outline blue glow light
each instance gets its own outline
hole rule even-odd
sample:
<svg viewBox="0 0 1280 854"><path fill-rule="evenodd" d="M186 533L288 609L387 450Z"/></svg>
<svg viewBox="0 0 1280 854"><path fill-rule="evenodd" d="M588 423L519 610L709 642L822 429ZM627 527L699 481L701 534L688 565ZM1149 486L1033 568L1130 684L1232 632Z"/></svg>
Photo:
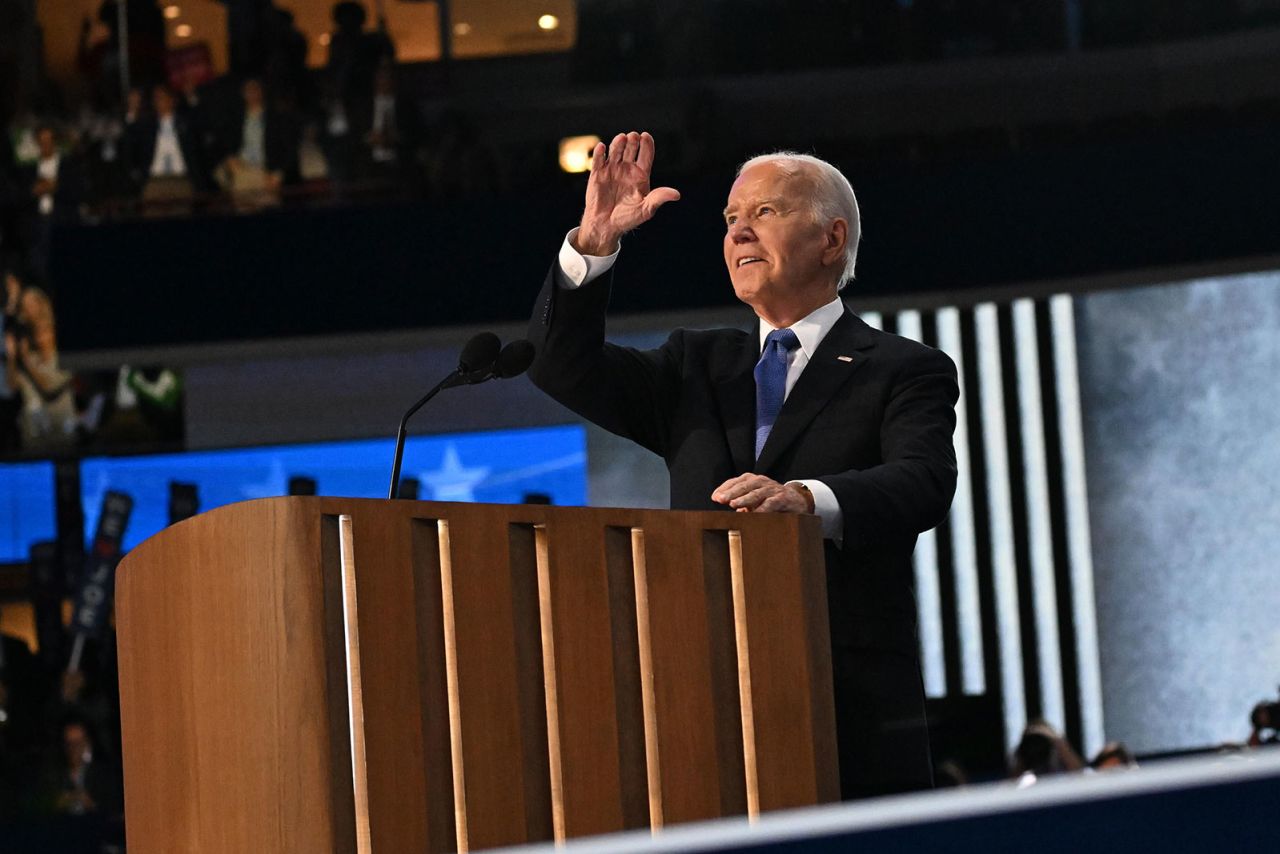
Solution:
<svg viewBox="0 0 1280 854"><path fill-rule="evenodd" d="M385 498L395 442L383 439L331 443L250 448L130 457L84 459L81 470L86 539L93 535L103 494L110 488L131 495L136 501L123 546L128 550L168 525L169 482L195 483L201 511L248 499L286 495L290 477L303 476L315 478L319 495L368 498ZM420 480L420 499L519 504L528 492L545 493L558 505L584 505L587 497L586 432L580 425L543 428L413 437L406 444L402 477Z"/></svg>
<svg viewBox="0 0 1280 854"><path fill-rule="evenodd" d="M54 466L48 462L0 464L0 563L27 562L32 543L56 538Z"/></svg>

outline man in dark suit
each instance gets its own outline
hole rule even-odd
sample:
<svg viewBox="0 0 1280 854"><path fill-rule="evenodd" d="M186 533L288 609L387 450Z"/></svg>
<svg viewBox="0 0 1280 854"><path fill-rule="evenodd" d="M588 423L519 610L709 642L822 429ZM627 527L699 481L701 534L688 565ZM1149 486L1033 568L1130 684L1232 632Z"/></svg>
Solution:
<svg viewBox="0 0 1280 854"><path fill-rule="evenodd" d="M206 193L213 189L212 180L201 140L177 110L177 101L172 91L162 84L152 88L153 114L142 116L126 134L130 172L134 185L140 188L143 201L163 210L181 211L188 207L197 193Z"/></svg>
<svg viewBox="0 0 1280 854"><path fill-rule="evenodd" d="M746 162L729 192L723 252L735 292L758 316L750 330L675 331L661 348L645 352L604 342L611 267L622 235L651 218L661 205L680 197L672 187L649 188L654 149L651 136L631 132L595 149L582 224L570 232L535 307L530 336L539 353L529 373L539 387L584 417L664 457L670 472L673 509L729 508L741 512L817 513L822 520L826 556L842 797L853 798L928 788L932 778L919 663L911 558L916 536L943 520L955 490L954 411L958 388L954 364L940 351L872 329L845 308L837 291L853 274L860 229L856 198L840 171L816 158L785 153Z"/></svg>

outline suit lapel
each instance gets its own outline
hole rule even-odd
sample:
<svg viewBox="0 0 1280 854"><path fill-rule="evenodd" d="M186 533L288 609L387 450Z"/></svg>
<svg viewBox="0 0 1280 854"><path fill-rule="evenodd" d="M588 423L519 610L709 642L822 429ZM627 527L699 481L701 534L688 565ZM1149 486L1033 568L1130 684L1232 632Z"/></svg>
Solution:
<svg viewBox="0 0 1280 854"><path fill-rule="evenodd" d="M759 344L757 327L753 324L751 329L744 335L736 353L731 351L725 371L716 382L716 396L735 471L741 473L753 471L754 463L755 390L754 367L759 358Z"/></svg>
<svg viewBox="0 0 1280 854"><path fill-rule="evenodd" d="M770 433L759 459L750 470L759 473L768 473L781 454L800 437L805 429L848 379L868 359L865 351L875 345L870 328L846 308L844 314L821 342L788 396ZM754 410L750 420L754 424ZM748 379L753 380L749 372Z"/></svg>

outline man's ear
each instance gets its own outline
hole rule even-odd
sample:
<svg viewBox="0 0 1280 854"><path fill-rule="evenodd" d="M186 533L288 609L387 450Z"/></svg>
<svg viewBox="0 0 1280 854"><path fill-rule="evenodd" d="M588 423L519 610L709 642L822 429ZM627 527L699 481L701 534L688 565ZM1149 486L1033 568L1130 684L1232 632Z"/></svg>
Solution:
<svg viewBox="0 0 1280 854"><path fill-rule="evenodd" d="M825 233L826 246L822 254L823 265L829 265L835 263L843 258L848 238L848 222L842 218L836 218L828 227Z"/></svg>

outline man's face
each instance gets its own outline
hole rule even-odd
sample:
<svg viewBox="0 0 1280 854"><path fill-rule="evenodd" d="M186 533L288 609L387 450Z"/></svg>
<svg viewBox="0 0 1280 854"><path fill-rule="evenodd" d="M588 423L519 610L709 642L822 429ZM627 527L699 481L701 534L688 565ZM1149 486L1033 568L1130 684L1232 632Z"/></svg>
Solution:
<svg viewBox="0 0 1280 854"><path fill-rule="evenodd" d="M243 98L247 108L254 110L260 109L263 105L264 98L262 86L258 81L252 79L245 82L242 89Z"/></svg>
<svg viewBox="0 0 1280 854"><path fill-rule="evenodd" d="M64 730L64 749L69 765L76 767L91 758L91 744L84 727L78 724L68 724Z"/></svg>
<svg viewBox="0 0 1280 854"><path fill-rule="evenodd" d="M162 116L166 116L172 113L174 109L174 101L173 97L167 88L162 86L157 86L153 92L153 108L158 115Z"/></svg>
<svg viewBox="0 0 1280 854"><path fill-rule="evenodd" d="M56 152L56 141L55 136L52 130L48 128L41 128L37 134L37 144L39 148L41 157L46 158L52 157Z"/></svg>
<svg viewBox="0 0 1280 854"><path fill-rule="evenodd" d="M832 265L833 253L828 232L815 218L810 201L814 182L804 170L790 170L775 162L765 162L746 169L732 185L725 210L726 231L723 244L724 257L737 297L757 310L777 316L790 313L794 309L812 310L827 301L812 303L821 297L834 298L838 272Z"/></svg>

